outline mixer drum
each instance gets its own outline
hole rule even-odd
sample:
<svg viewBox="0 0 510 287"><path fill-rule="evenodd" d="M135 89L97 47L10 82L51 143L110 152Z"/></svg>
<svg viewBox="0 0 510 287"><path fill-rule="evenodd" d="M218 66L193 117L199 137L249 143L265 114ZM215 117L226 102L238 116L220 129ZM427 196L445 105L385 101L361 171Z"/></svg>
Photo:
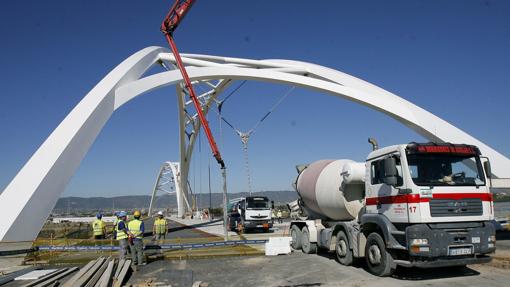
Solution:
<svg viewBox="0 0 510 287"><path fill-rule="evenodd" d="M364 183L359 180L350 180L349 184L343 184L344 179L341 174L345 165L349 166L348 170L355 168L356 174L362 173L364 166L350 160L340 159L342 160L322 160L312 163L299 174L297 180L297 190L301 197L306 208L310 210L321 217L325 217L334 220L350 220L356 218L363 205L364 193Z"/></svg>

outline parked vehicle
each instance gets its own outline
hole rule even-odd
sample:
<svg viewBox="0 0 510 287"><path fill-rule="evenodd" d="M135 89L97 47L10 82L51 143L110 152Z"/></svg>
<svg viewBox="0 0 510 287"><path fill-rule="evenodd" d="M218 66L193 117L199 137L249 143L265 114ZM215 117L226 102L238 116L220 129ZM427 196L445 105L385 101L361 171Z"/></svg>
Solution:
<svg viewBox="0 0 510 287"><path fill-rule="evenodd" d="M228 210L228 225L230 230L245 231L245 230L262 229L267 233L272 226L272 217L271 210L274 204L271 201L271 207L268 198L263 196L249 196L235 199L229 201Z"/></svg>

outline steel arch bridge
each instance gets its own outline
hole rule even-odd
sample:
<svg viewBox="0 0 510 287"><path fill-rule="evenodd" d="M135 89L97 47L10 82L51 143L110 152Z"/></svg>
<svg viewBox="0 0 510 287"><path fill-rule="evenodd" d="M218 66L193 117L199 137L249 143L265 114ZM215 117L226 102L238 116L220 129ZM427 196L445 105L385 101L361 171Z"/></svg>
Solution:
<svg viewBox="0 0 510 287"><path fill-rule="evenodd" d="M173 69L156 74L144 76L145 72L153 66L160 64L171 68L175 62L173 55L166 49L159 47L148 47L134 54L125 60L114 69L93 88L65 118L33 155L0 195L0 209L3 213L3 219L0 223L0 242L5 243L15 241L32 241L37 235L41 227L78 166L99 133L114 111L137 96L165 86L179 84L181 79L180 71ZM490 158L495 185L510 187L510 160L497 151L442 119L402 98L367 82L336 70L304 62L285 60L256 60L203 55L183 54L182 57L191 79L196 83L209 88L199 96L205 114L222 91L224 91L234 80L253 80L286 84L319 91L362 104L392 117L431 141L444 142L459 142L477 145L483 154ZM186 106L190 104L186 99L186 95L181 85L176 85L179 111L180 155L180 186L183 196L187 196L187 187L185 183L188 176L193 147L200 128L200 123L195 115L187 113Z"/></svg>

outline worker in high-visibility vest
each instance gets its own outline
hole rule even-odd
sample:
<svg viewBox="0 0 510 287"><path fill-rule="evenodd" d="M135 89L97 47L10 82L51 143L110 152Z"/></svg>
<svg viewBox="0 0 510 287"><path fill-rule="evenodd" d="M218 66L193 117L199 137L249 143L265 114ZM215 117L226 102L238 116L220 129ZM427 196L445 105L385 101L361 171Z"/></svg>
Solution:
<svg viewBox="0 0 510 287"><path fill-rule="evenodd" d="M168 225L167 220L166 220L162 211L159 211L153 225L153 233L154 239L156 239L159 245L160 244L161 244L165 238L168 231Z"/></svg>
<svg viewBox="0 0 510 287"><path fill-rule="evenodd" d="M132 243L130 246L132 258L132 262L134 266L143 264L143 237L145 229L143 221L140 220L141 215L140 211L137 210L133 213L134 219L128 223L128 230L129 236L132 241Z"/></svg>
<svg viewBox="0 0 510 287"><path fill-rule="evenodd" d="M119 259L124 259L127 253L128 249L128 236L129 236L126 222L127 218L127 213L123 211L122 211L118 213L118 219L119 219L115 229L116 239L118 240L119 246Z"/></svg>
<svg viewBox="0 0 510 287"><path fill-rule="evenodd" d="M115 239L116 239L116 231L117 225L119 221L119 212L115 211L117 212L114 212L114 219L112 231L112 238Z"/></svg>
<svg viewBox="0 0 510 287"><path fill-rule="evenodd" d="M100 213L99 212L96 216L96 220L93 221L92 226L94 239L98 240L103 239L105 239L106 231L106 225L104 221L102 219L102 214Z"/></svg>

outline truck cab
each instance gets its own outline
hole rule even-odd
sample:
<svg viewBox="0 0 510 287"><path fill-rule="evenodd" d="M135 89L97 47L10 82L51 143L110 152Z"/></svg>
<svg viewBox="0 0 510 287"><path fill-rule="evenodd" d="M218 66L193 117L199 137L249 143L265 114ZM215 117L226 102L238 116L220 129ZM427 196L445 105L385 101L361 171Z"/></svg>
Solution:
<svg viewBox="0 0 510 287"><path fill-rule="evenodd" d="M229 223L230 229L239 231L257 229L262 229L267 232L272 226L272 218L270 202L268 198L264 196L249 196L247 197L234 199L230 201L229 216Z"/></svg>

